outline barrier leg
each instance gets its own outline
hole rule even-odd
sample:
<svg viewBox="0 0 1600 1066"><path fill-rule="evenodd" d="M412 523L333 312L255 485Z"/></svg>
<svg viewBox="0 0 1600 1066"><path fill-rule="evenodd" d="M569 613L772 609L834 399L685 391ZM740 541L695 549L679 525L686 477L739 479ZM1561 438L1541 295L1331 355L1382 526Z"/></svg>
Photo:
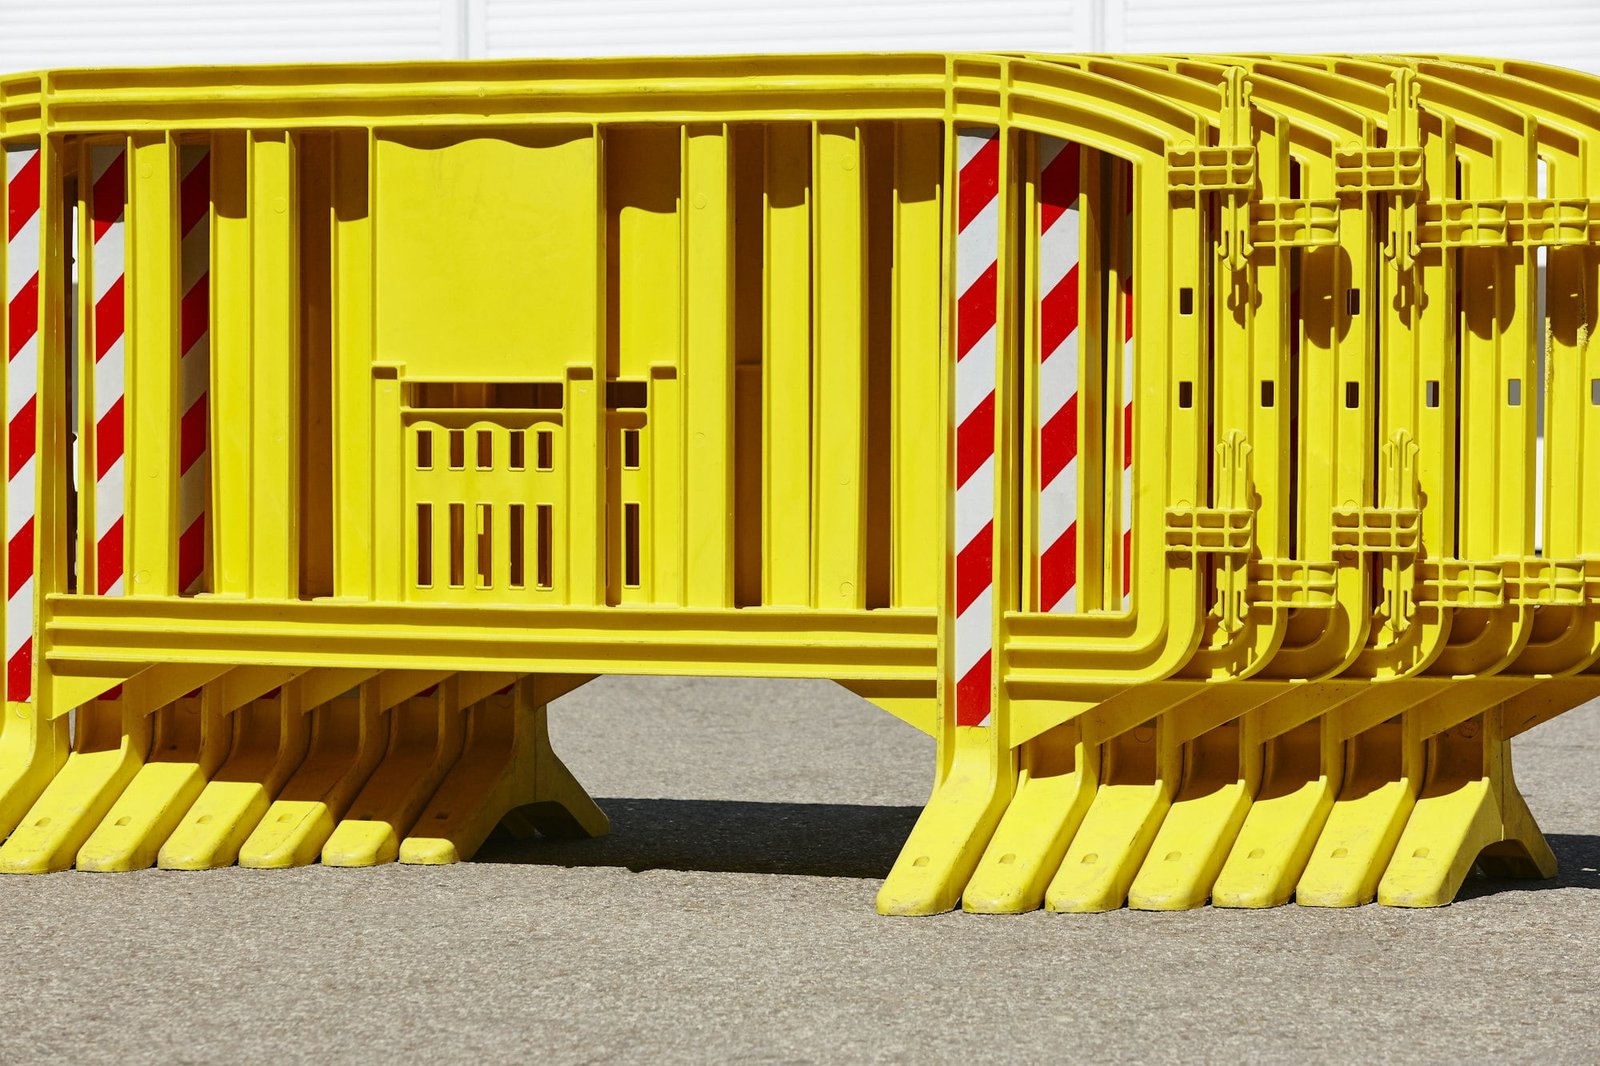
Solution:
<svg viewBox="0 0 1600 1066"><path fill-rule="evenodd" d="M79 710L73 751L0 850L0 873L42 873L68 869L80 849L143 763L149 747L151 734L148 715L126 709L122 700L96 701Z"/></svg>
<svg viewBox="0 0 1600 1066"><path fill-rule="evenodd" d="M200 697L182 699L154 712L151 757L139 770L77 855L79 870L124 871L148 868L155 863L158 853L226 756L232 735L226 718L205 713Z"/></svg>
<svg viewBox="0 0 1600 1066"><path fill-rule="evenodd" d="M1497 708L1439 734L1429 742L1428 777L1378 889L1378 902L1388 906L1433 907L1451 903L1475 862L1497 876L1537 879L1555 876L1557 862L1513 780L1503 709Z"/></svg>
<svg viewBox="0 0 1600 1066"><path fill-rule="evenodd" d="M1406 714L1356 735L1347 749L1347 776L1296 890L1296 902L1308 906L1349 907L1371 902L1414 805L1424 761L1424 746L1412 715Z"/></svg>
<svg viewBox="0 0 1600 1066"><path fill-rule="evenodd" d="M233 865L243 844L261 820L278 791L304 758L309 740L308 716L284 689L276 699L260 698L233 712L233 746L229 756L158 853L158 865L165 869L206 869Z"/></svg>
<svg viewBox="0 0 1600 1066"><path fill-rule="evenodd" d="M1208 730L1187 744L1185 778L1150 847L1149 854L1130 887L1128 901L1133 909L1176 910L1203 907L1249 809L1260 779L1262 745L1255 715L1250 714Z"/></svg>
<svg viewBox="0 0 1600 1066"><path fill-rule="evenodd" d="M1009 765L1002 767L988 726L953 726L948 768L938 780L927 804L877 896L877 911L887 915L915 915L941 913L955 908L1012 793L1015 773Z"/></svg>
<svg viewBox="0 0 1600 1066"><path fill-rule="evenodd" d="M460 756L464 740L465 716L455 698L456 678L439 686L435 697L413 697L393 709L388 750L344 818L338 824L322 849L323 864L358 868L396 861L402 838L408 833L442 780Z"/></svg>
<svg viewBox="0 0 1600 1066"><path fill-rule="evenodd" d="M1059 867L1068 845L1092 802L1099 774L1099 747L1085 742L1081 726L1074 722L1059 726L1027 743L1023 748L1017 794L1011 800L963 895L963 909L980 913L1016 913L1040 908L1049 882Z"/></svg>
<svg viewBox="0 0 1600 1066"><path fill-rule="evenodd" d="M541 679L527 677L510 692L489 697L468 712L468 739L462 754L398 851L400 863L439 865L470 859L499 823L514 812L516 828L536 827L543 835L568 838L603 836L609 829L609 821L553 751L549 743L547 705L551 697L539 691Z"/></svg>
<svg viewBox="0 0 1600 1066"><path fill-rule="evenodd" d="M1182 769L1181 749L1173 732L1171 714L1118 736L1102 745L1102 782L1046 894L1046 908L1058 912L1091 912L1120 908L1167 812Z"/></svg>
<svg viewBox="0 0 1600 1066"><path fill-rule="evenodd" d="M64 764L69 752L68 721L65 716L47 720L34 703L6 702L0 725L0 841L4 840L20 822Z"/></svg>
<svg viewBox="0 0 1600 1066"><path fill-rule="evenodd" d="M1344 772L1344 743L1326 716L1300 725L1266 743L1263 783L1212 890L1212 902L1214 906L1255 908L1279 906L1290 902L1337 795Z"/></svg>
<svg viewBox="0 0 1600 1066"><path fill-rule="evenodd" d="M249 868L289 868L314 863L339 822L382 759L387 743L387 721L377 705L374 685L365 685L358 696L332 700L311 712L311 740L308 754L239 851L239 865Z"/></svg>

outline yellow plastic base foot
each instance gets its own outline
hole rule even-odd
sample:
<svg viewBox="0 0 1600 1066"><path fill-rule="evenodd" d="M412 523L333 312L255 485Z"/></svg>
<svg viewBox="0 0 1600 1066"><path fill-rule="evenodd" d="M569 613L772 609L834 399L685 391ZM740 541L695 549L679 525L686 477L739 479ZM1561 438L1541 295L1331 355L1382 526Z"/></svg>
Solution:
<svg viewBox="0 0 1600 1066"><path fill-rule="evenodd" d="M1143 726L1108 741L1102 748L1103 780L1044 898L1047 910L1058 912L1096 912L1120 909L1169 808L1181 771L1181 751L1164 716L1151 726Z"/></svg>
<svg viewBox="0 0 1600 1066"><path fill-rule="evenodd" d="M0 873L46 873L70 868L78 852L138 770L151 740L148 719L142 714L124 715L118 703L104 700L79 711L77 746L0 850Z"/></svg>
<svg viewBox="0 0 1600 1066"><path fill-rule="evenodd" d="M1259 780L1261 747L1257 740L1251 715L1206 731L1188 745L1186 776L1150 847L1149 855L1129 888L1129 907L1146 910L1182 910L1203 907L1249 810Z"/></svg>
<svg viewBox="0 0 1600 1066"><path fill-rule="evenodd" d="M986 727L955 727L949 770L938 783L876 898L877 911L883 915L906 916L942 913L955 908L993 832L1013 787L1011 766L1003 767L1006 779L1002 780L990 732Z"/></svg>
<svg viewBox="0 0 1600 1066"><path fill-rule="evenodd" d="M1437 736L1430 742L1429 775L1378 890L1378 902L1391 907L1436 907L1452 903L1475 862L1496 876L1538 879L1555 876L1557 862L1514 783L1500 709L1495 709Z"/></svg>
<svg viewBox="0 0 1600 1066"><path fill-rule="evenodd" d="M47 721L35 703L7 702L0 720L0 841L4 840L17 826L64 764L69 752L68 721L65 716Z"/></svg>
<svg viewBox="0 0 1600 1066"><path fill-rule="evenodd" d="M323 864L338 867L368 867L396 861L401 841L417 820L463 749L465 715L461 701L463 679L458 675L440 684L433 694L413 697L390 710L391 730L386 753L321 850Z"/></svg>
<svg viewBox="0 0 1600 1066"><path fill-rule="evenodd" d="M245 868L280 869L314 864L341 819L382 758L387 742L386 722L377 706L376 683L367 683L357 696L337 698L311 712L311 738L308 756L285 785L240 849L238 863Z"/></svg>
<svg viewBox="0 0 1600 1066"><path fill-rule="evenodd" d="M280 693L276 699L259 699L233 713L233 745L231 753L158 852L158 867L171 870L201 870L233 865L242 846L266 812L279 789L304 757L309 737L307 716Z"/></svg>
<svg viewBox="0 0 1600 1066"><path fill-rule="evenodd" d="M1343 768L1343 742L1328 734L1324 721L1311 721L1267 742L1266 776L1212 890L1212 905L1233 908L1267 908L1290 902L1337 795Z"/></svg>
<svg viewBox="0 0 1600 1066"><path fill-rule="evenodd" d="M962 896L963 909L976 913L1019 913L1040 908L1045 892L1092 800L1098 776L1098 747L1086 744L1077 725L1065 725L1029 742L1022 753L1023 767L1018 790L1005 811Z"/></svg>
<svg viewBox="0 0 1600 1066"><path fill-rule="evenodd" d="M123 872L147 868L154 864L160 849L197 798L224 755L229 739L225 722L207 722L199 698L182 700L153 713L154 731L150 761L141 767L78 853L76 866L82 871Z"/></svg>
<svg viewBox="0 0 1600 1066"><path fill-rule="evenodd" d="M494 695L475 706L468 714L468 738L462 754L398 850L398 860L404 864L441 865L471 859L498 824L514 813L517 825L531 825L550 837L595 837L610 831L607 818L555 754L549 743L547 717L549 679L525 678L509 693Z"/></svg>
<svg viewBox="0 0 1600 1066"><path fill-rule="evenodd" d="M1296 891L1295 901L1304 906L1351 907L1371 902L1414 805L1419 785L1424 746L1405 715L1399 722L1386 722L1355 737L1347 750L1348 776L1335 802Z"/></svg>

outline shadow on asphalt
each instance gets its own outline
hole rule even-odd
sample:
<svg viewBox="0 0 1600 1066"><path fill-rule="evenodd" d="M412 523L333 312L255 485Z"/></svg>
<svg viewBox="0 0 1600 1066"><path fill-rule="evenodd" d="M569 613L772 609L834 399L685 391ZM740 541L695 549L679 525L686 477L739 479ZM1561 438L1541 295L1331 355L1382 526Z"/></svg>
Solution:
<svg viewBox="0 0 1600 1066"><path fill-rule="evenodd" d="M921 807L626 798L598 799L613 822L610 836L593 840L515 840L500 834L490 840L477 855L478 862L576 867L622 867L633 871L658 870L775 874L880 879L886 876L920 812ZM1511 892L1530 892L1569 888L1600 889L1600 835L1551 834L1547 838L1561 865L1557 877L1547 880L1492 879L1474 871L1462 888L1458 902Z"/></svg>
<svg viewBox="0 0 1600 1066"><path fill-rule="evenodd" d="M1571 888L1600 890L1600 836L1572 834L1547 834L1546 838L1558 861L1559 869L1556 877L1545 880L1517 880L1489 878L1476 871L1467 880L1457 898L1457 902L1510 892L1532 892Z"/></svg>
<svg viewBox="0 0 1600 1066"><path fill-rule="evenodd" d="M920 807L625 798L596 798L612 822L608 837L576 841L533 839L519 842L497 834L478 852L477 862L564 866L613 866L638 871L658 869L703 872L757 873L880 879L886 876L920 811Z"/></svg>

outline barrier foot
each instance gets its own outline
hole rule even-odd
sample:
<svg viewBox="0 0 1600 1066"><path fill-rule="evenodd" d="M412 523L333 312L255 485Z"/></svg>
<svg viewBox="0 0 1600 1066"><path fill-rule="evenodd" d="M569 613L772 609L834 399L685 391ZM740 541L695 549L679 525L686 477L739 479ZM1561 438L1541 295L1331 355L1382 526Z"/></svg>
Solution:
<svg viewBox="0 0 1600 1066"><path fill-rule="evenodd" d="M937 784L876 898L879 914L904 916L942 913L956 908L1011 793L1002 783L989 728L976 726L955 726L949 768Z"/></svg>
<svg viewBox="0 0 1600 1066"><path fill-rule="evenodd" d="M1182 768L1181 748L1174 735L1167 714L1150 723L1113 738L1102 747L1103 780L1046 893L1046 909L1058 912L1095 912L1120 909L1169 808Z"/></svg>
<svg viewBox="0 0 1600 1066"><path fill-rule="evenodd" d="M1080 726L1070 722L1028 742L1024 747L1018 790L1006 809L962 896L963 909L978 913L1017 913L1040 908L1045 892L1093 798L1098 775L1098 748L1084 741Z"/></svg>
<svg viewBox="0 0 1600 1066"><path fill-rule="evenodd" d="M386 720L377 708L373 686L366 685L358 696L335 699L310 712L311 741L308 754L240 849L238 864L245 868L280 869L314 864L338 823L382 759L387 741Z"/></svg>
<svg viewBox="0 0 1600 1066"><path fill-rule="evenodd" d="M407 834L462 751L466 716L453 696L459 677L439 685L434 695L411 698L390 710L391 730L387 752L321 850L322 863L332 866L367 867L396 861L402 838Z"/></svg>
<svg viewBox="0 0 1600 1066"><path fill-rule="evenodd" d="M471 859L498 824L513 815L513 830L534 829L548 837L581 838L600 836L610 831L607 818L552 750L548 736L546 703L538 698L536 678L520 681L512 693L493 696L473 708L468 717L466 749L398 850L398 861L409 864L442 865Z"/></svg>
<svg viewBox="0 0 1600 1066"><path fill-rule="evenodd" d="M1263 782L1212 890L1212 904L1219 907L1260 908L1280 906L1290 902L1337 795L1343 769L1344 744L1324 718L1303 724L1267 742Z"/></svg>
<svg viewBox="0 0 1600 1066"><path fill-rule="evenodd" d="M1295 901L1304 906L1351 907L1371 902L1415 803L1425 748L1408 715L1402 715L1398 721L1392 720L1357 735L1347 749L1347 776L1296 890Z"/></svg>
<svg viewBox="0 0 1600 1066"><path fill-rule="evenodd" d="M1148 856L1129 889L1129 907L1144 910L1183 910L1203 907L1250 808L1260 778L1261 748L1253 714L1205 731L1186 746L1187 773L1151 845Z"/></svg>
<svg viewBox="0 0 1600 1066"><path fill-rule="evenodd" d="M226 719L205 714L200 697L181 700L153 712L153 738L150 756L77 854L77 868L84 871L121 872L148 868L156 862L159 851L198 797L228 751L231 730Z"/></svg>
<svg viewBox="0 0 1600 1066"><path fill-rule="evenodd" d="M229 756L158 853L158 866L164 869L197 870L233 865L241 847L261 820L280 788L305 756L309 740L308 716L281 692L275 699L257 699L232 713L233 746Z"/></svg>
<svg viewBox="0 0 1600 1066"><path fill-rule="evenodd" d="M0 873L43 873L69 869L78 852L142 764L150 742L149 718L142 714L124 714L119 701L97 701L78 711L77 734L74 750L0 850Z"/></svg>
<svg viewBox="0 0 1600 1066"><path fill-rule="evenodd" d="M4 840L20 822L64 764L69 752L68 719L64 716L48 721L34 703L8 702L4 704L4 717L0 721L0 841Z"/></svg>
<svg viewBox="0 0 1600 1066"><path fill-rule="evenodd" d="M1434 907L1452 903L1475 863L1492 876L1525 879L1551 878L1557 873L1557 862L1514 782L1502 711L1497 708L1438 735L1430 742L1428 777L1378 890L1378 901L1387 906Z"/></svg>

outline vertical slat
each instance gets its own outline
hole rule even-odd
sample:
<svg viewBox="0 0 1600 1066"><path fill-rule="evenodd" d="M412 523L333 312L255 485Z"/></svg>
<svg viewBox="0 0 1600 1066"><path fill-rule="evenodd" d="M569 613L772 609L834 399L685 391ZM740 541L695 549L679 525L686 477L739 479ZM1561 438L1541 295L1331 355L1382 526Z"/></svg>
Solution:
<svg viewBox="0 0 1600 1066"><path fill-rule="evenodd" d="M370 181L373 140L368 131L335 132L333 146L333 297L334 481L335 595L364 598L374 594L371 527L373 519L372 402L371 364L374 357L374 233Z"/></svg>
<svg viewBox="0 0 1600 1066"><path fill-rule="evenodd" d="M298 328L294 151L288 134L255 132L251 135L249 197L251 256L250 372L251 416L248 433L254 453L252 493L252 595L264 598L292 598L298 594L297 534L299 445Z"/></svg>
<svg viewBox="0 0 1600 1066"><path fill-rule="evenodd" d="M785 123L772 125L767 130L765 232L766 237L765 348L763 448L765 470L763 603L776 606L810 605L811 446L810 155L812 130L809 124Z"/></svg>
<svg viewBox="0 0 1600 1066"><path fill-rule="evenodd" d="M734 423L733 257L730 140L727 126L691 126L686 131L684 153L684 328L683 359L687 450L685 460L685 604L698 607L733 607Z"/></svg>
<svg viewBox="0 0 1600 1066"><path fill-rule="evenodd" d="M816 138L813 272L815 353L812 382L815 529L813 550L815 585L812 604L822 608L861 609L865 602L865 529L866 339L865 290L866 246L864 224L865 158L862 129L854 124L822 123Z"/></svg>
<svg viewBox="0 0 1600 1066"><path fill-rule="evenodd" d="M1080 415L1080 293L1081 289L1080 158L1078 145L1042 136L1038 139L1037 236L1038 241L1036 422L1037 426L1039 497L1037 538L1040 611L1072 614L1078 607L1079 549Z"/></svg>
<svg viewBox="0 0 1600 1066"><path fill-rule="evenodd" d="M548 169L551 185L547 192L554 203L564 199L573 206L574 218L581 218L580 204L589 207L588 240L573 245L573 260L588 264L589 286L576 279L568 298L588 303L589 315L575 309L573 320L593 322L590 351L576 352L568 366L565 392L567 480L564 504L556 507L554 522L565 529L560 541L564 550L553 559L555 569L566 573L555 584L568 590L566 601L578 607L605 603L606 579L603 531L606 517L604 373L607 349L606 262L600 252L606 245L605 146L598 127L592 127L588 141L568 152L542 148L556 157L560 166Z"/></svg>
<svg viewBox="0 0 1600 1066"><path fill-rule="evenodd" d="M928 448L940 435L939 398L942 307L941 264L943 209L940 193L943 158L941 130L939 124L902 122L896 130L894 293L893 447L892 490L894 496L892 605L900 607L932 607L937 604L944 546L933 532L944 527L944 471Z"/></svg>
<svg viewBox="0 0 1600 1066"><path fill-rule="evenodd" d="M128 421L127 544L129 552L127 591L138 594L171 596L177 594L179 433L178 384L179 300L177 149L169 136L135 135L127 166L131 253L128 271ZM101 289L99 246L97 241L97 290ZM114 354L107 353L96 366L104 368ZM101 336L96 349L105 350L108 338ZM97 324L106 322L97 303ZM96 230L101 225L96 204Z"/></svg>
<svg viewBox="0 0 1600 1066"><path fill-rule="evenodd" d="M213 426L229 428L212 434L214 486L214 592L241 597L250 593L250 578L252 442L249 431L251 410L250 265L250 216L247 209L249 164L245 134L217 134L212 151L212 196L215 207L214 231L211 412Z"/></svg>

